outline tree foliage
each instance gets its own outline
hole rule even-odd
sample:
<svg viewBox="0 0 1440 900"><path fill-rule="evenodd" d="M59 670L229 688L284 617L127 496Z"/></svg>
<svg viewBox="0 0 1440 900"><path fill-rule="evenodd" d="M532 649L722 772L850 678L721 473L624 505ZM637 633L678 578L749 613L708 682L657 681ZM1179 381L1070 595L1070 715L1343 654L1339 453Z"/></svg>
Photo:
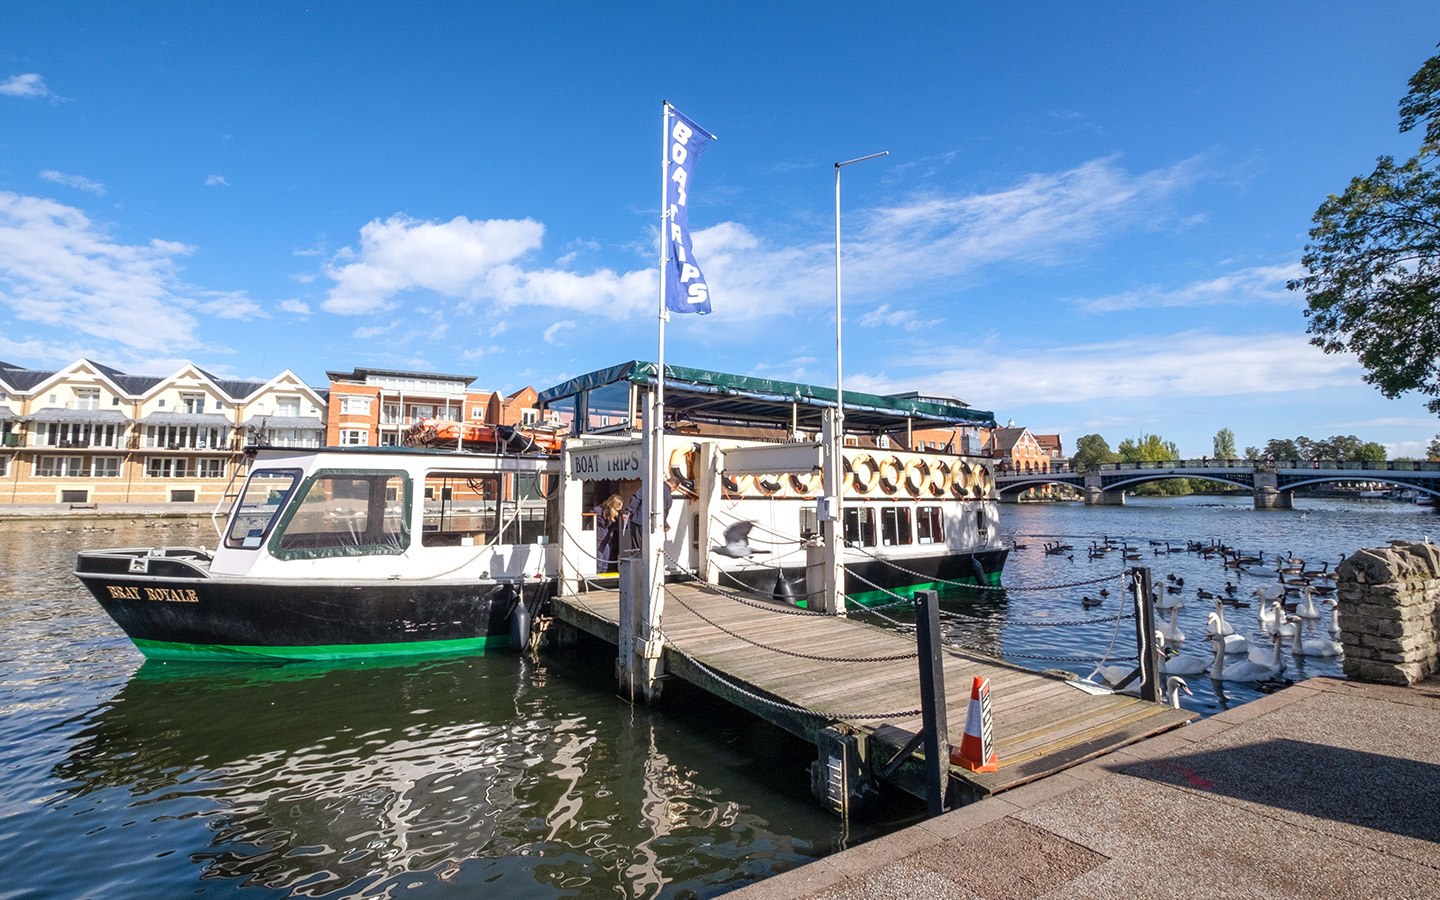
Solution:
<svg viewBox="0 0 1440 900"><path fill-rule="evenodd" d="M1163 462L1179 459L1178 446L1173 442L1164 440L1157 435L1143 434L1137 439L1124 438L1116 448L1122 462ZM1170 479L1141 486L1136 490L1136 494L1150 494L1176 495L1192 493L1189 479Z"/></svg>
<svg viewBox="0 0 1440 900"><path fill-rule="evenodd" d="M1239 458L1236 448L1234 432L1230 428L1226 427L1219 430L1213 438L1213 457L1217 459L1226 460Z"/></svg>
<svg viewBox="0 0 1440 900"><path fill-rule="evenodd" d="M1437 434L1435 438L1429 444L1427 450L1427 457L1431 460L1440 461L1440 434Z"/></svg>
<svg viewBox="0 0 1440 900"><path fill-rule="evenodd" d="M1076 449L1072 459L1072 465L1078 471L1083 471L1096 466L1117 462L1119 458L1112 450L1104 438L1098 434L1087 434L1077 439L1075 445Z"/></svg>
<svg viewBox="0 0 1440 900"><path fill-rule="evenodd" d="M1428 409L1440 416L1440 55L1428 60L1410 81L1410 91L1401 102L1400 131L1407 132L1423 122L1425 136L1417 155L1399 164L1391 156L1380 156L1371 175L1354 177L1342 195L1327 197L1315 214L1302 261L1308 275L1288 282L1288 288L1305 292L1311 342L1328 353L1348 351L1357 355L1367 372L1364 378L1391 399L1413 390L1429 396Z"/></svg>
<svg viewBox="0 0 1440 900"><path fill-rule="evenodd" d="M1325 440L1317 440L1301 435L1294 439L1271 439L1262 451L1263 457L1283 461L1288 460L1311 461L1322 460L1384 462L1387 458L1387 450L1377 442L1364 442L1354 435L1335 435Z"/></svg>

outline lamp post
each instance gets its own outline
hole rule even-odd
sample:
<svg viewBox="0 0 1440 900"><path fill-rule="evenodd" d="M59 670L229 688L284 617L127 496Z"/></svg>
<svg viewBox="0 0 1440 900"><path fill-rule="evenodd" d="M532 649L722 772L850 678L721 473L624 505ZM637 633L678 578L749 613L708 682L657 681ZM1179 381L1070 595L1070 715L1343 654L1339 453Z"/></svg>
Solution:
<svg viewBox="0 0 1440 900"><path fill-rule="evenodd" d="M831 455L831 470L833 474L831 532L825 536L831 549L830 570L827 580L827 601L832 613L843 614L844 573L843 560L843 444L845 428L845 417L843 409L842 308L840 197L841 171L844 167L888 155L887 150L835 163L835 306L836 328L836 407L829 451Z"/></svg>

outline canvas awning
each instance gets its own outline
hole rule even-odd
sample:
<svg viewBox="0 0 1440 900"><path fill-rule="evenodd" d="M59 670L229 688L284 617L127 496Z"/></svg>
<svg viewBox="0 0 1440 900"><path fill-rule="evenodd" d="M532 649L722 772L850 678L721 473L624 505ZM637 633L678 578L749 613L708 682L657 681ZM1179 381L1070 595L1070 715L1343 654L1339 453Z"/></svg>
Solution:
<svg viewBox="0 0 1440 900"><path fill-rule="evenodd" d="M188 427L192 426L215 427L228 427L233 424L227 416L220 414L157 412L149 415L138 421L140 424L151 425Z"/></svg>
<svg viewBox="0 0 1440 900"><path fill-rule="evenodd" d="M128 424L131 420L118 410L82 409L70 409L53 407L35 411L30 417L31 421L39 423L47 422L89 424Z"/></svg>
<svg viewBox="0 0 1440 900"><path fill-rule="evenodd" d="M833 388L666 365L665 389L667 416L788 424L795 414L803 428L817 428L822 411L836 406L836 392ZM846 425L849 430L883 432L909 421L912 428L951 427L959 425L994 426L994 414L989 411L973 409L958 402L876 394L846 390L844 396ZM617 382L654 385L658 368L653 362L632 361L574 378L539 393L538 402L546 403Z"/></svg>
<svg viewBox="0 0 1440 900"><path fill-rule="evenodd" d="M279 430L323 431L327 428L325 424L319 417L306 417L267 415L254 415L242 421L244 426L251 429L264 428Z"/></svg>

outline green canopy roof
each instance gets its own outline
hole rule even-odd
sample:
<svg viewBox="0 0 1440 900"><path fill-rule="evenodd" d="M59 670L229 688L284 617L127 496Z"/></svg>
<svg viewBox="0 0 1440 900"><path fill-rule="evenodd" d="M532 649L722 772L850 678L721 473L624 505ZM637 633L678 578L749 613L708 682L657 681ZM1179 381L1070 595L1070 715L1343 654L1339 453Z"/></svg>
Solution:
<svg viewBox="0 0 1440 900"><path fill-rule="evenodd" d="M836 406L836 392L833 388L667 365L665 387L667 418L684 417L713 420L790 424L793 412L802 427L818 429L822 410ZM902 427L906 419L916 428L967 425L995 425L993 412L973 409L957 402L846 391L843 396L848 429L880 432ZM538 402L551 403L587 390L621 382L654 385L659 367L653 362L630 361L571 379L540 392Z"/></svg>

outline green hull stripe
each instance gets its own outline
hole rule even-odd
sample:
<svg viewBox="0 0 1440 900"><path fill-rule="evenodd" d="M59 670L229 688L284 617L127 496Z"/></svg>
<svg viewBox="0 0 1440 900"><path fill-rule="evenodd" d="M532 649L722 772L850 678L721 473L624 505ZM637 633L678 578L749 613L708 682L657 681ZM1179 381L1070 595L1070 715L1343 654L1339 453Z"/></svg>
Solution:
<svg viewBox="0 0 1440 900"><path fill-rule="evenodd" d="M134 639L135 645L147 658L181 660L222 660L235 661L244 659L303 660L333 660L366 657L374 658L419 655L463 654L481 652L490 647L509 646L508 636L486 636L482 637L444 640L369 644L266 646L242 645L200 644Z"/></svg>
<svg viewBox="0 0 1440 900"><path fill-rule="evenodd" d="M928 582L896 587L888 591L882 590L873 590L848 594L846 599L861 606L882 605L893 601L896 595L913 599L915 593L922 590L934 590L943 593L957 588L956 582ZM990 586L1000 587L1000 572L986 574L985 583ZM796 602L797 607L806 608L809 602L803 599ZM967 580L973 585L974 578Z"/></svg>

